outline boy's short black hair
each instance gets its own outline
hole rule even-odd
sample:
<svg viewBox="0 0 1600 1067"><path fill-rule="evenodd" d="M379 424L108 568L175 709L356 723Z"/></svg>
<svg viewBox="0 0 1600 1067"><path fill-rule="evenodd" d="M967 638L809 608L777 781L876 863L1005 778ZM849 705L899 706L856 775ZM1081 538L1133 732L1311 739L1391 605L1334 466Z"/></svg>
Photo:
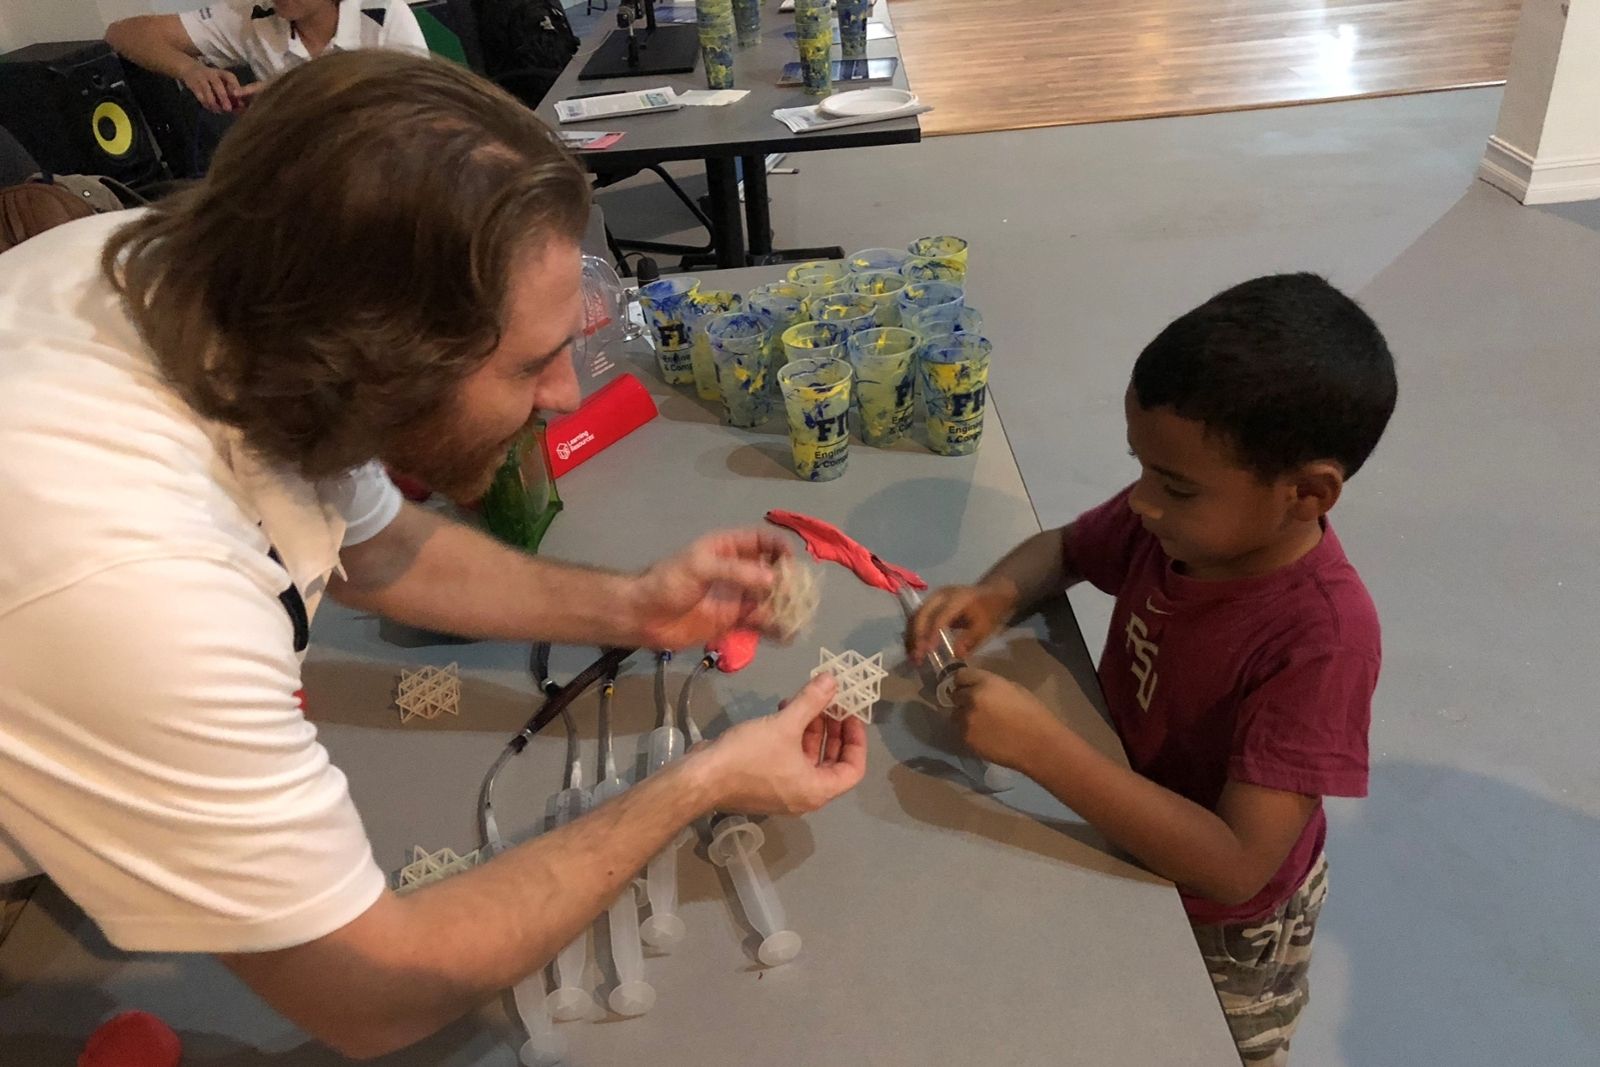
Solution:
<svg viewBox="0 0 1600 1067"><path fill-rule="evenodd" d="M1293 273L1258 277L1222 292L1171 323L1143 350L1132 371L1134 399L1145 409L1167 407L1229 440L1243 466L1267 480L1319 458L1337 460L1348 478L1360 468L1380 439L1396 403L1397 387L1393 359L1378 326L1355 302L1314 273Z"/></svg>

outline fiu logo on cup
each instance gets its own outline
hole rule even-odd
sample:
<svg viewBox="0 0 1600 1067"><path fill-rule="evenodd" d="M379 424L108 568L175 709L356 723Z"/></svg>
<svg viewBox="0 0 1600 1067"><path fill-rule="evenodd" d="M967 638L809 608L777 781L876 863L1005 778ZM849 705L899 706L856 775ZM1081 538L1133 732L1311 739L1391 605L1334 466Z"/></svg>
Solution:
<svg viewBox="0 0 1600 1067"><path fill-rule="evenodd" d="M949 401L951 417L954 421L975 417L983 412L986 398L986 386L981 386L969 392L951 394Z"/></svg>
<svg viewBox="0 0 1600 1067"><path fill-rule="evenodd" d="M668 350L674 350L685 347L689 344L687 327L681 323L661 323L658 327L658 331L662 348Z"/></svg>
<svg viewBox="0 0 1600 1067"><path fill-rule="evenodd" d="M842 439L848 435L848 413L835 416L830 416L819 418L807 415L806 421L808 425L816 429L819 444L826 444L836 439Z"/></svg>

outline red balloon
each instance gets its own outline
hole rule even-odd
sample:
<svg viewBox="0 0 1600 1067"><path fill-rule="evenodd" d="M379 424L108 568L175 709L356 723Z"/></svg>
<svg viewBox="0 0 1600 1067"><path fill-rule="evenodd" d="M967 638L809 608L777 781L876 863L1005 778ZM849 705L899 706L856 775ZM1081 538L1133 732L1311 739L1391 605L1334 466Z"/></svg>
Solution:
<svg viewBox="0 0 1600 1067"><path fill-rule="evenodd" d="M177 1034L160 1018L142 1011L127 1011L115 1016L101 1025L89 1038L77 1061L77 1067L179 1067L181 1056L181 1042Z"/></svg>

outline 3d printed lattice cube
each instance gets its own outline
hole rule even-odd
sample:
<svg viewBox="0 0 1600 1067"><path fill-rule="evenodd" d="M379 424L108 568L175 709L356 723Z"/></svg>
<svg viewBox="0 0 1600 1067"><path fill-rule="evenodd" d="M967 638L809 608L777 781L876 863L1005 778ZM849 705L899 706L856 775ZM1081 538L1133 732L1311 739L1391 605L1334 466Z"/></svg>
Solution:
<svg viewBox="0 0 1600 1067"><path fill-rule="evenodd" d="M444 713L459 715L460 684L457 662L441 668L428 665L412 672L402 669L395 704L400 710L402 724L415 716L431 720Z"/></svg>
<svg viewBox="0 0 1600 1067"><path fill-rule="evenodd" d="M480 851L475 849L464 855L457 855L451 848L444 848L432 853L420 846L414 846L412 861L400 870L396 893L406 893L423 885L438 881L476 866L481 862Z"/></svg>
<svg viewBox="0 0 1600 1067"><path fill-rule="evenodd" d="M872 720L872 708L880 698L882 681L887 672L882 668L882 652L866 658L851 650L836 654L823 647L820 651L820 665L810 673L812 677L825 673L833 675L837 684L837 691L833 702L824 712L831 717L841 721L848 716L854 716L869 724Z"/></svg>

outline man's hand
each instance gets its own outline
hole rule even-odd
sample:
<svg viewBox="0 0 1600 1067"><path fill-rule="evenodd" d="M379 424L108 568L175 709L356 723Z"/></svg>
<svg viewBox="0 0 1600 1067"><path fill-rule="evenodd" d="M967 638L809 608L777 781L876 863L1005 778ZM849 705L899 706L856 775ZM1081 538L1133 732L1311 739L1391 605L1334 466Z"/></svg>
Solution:
<svg viewBox="0 0 1600 1067"><path fill-rule="evenodd" d="M790 553L787 542L777 533L754 529L714 533L700 538L683 551L652 566L633 582L631 612L642 643L652 649L676 650L714 640L735 629L752 629L773 637L781 636L772 629L765 600L775 578L771 564Z"/></svg>
<svg viewBox="0 0 1600 1067"><path fill-rule="evenodd" d="M226 70L220 70L201 63L196 63L182 75L181 80L206 110L215 113L230 113L241 109L244 105L240 98L242 94L247 96L234 74Z"/></svg>
<svg viewBox="0 0 1600 1067"><path fill-rule="evenodd" d="M997 632L1013 615L1018 605L1015 587L1001 580L977 584L943 587L929 594L921 608L908 623L905 639L908 654L914 662L921 662L935 646L937 629L949 631L957 655L965 658Z"/></svg>
<svg viewBox="0 0 1600 1067"><path fill-rule="evenodd" d="M753 814L800 814L817 809L857 785L864 777L866 762L866 734L863 722L853 717L829 725L827 747L819 764L818 751L823 732L822 710L832 701L837 686L831 677L819 675L774 714L738 724L707 745L696 749L690 758L702 761L718 809Z"/></svg>
<svg viewBox="0 0 1600 1067"><path fill-rule="evenodd" d="M955 721L966 744L978 755L989 761L1034 776L1028 762L1044 749L1048 739L1068 729L1045 705L1024 688L991 672L969 667L957 672L954 682Z"/></svg>

